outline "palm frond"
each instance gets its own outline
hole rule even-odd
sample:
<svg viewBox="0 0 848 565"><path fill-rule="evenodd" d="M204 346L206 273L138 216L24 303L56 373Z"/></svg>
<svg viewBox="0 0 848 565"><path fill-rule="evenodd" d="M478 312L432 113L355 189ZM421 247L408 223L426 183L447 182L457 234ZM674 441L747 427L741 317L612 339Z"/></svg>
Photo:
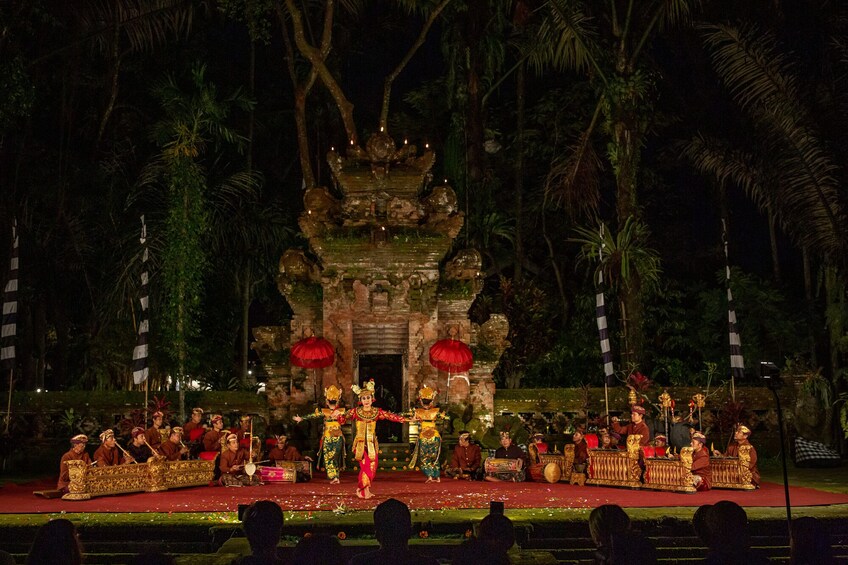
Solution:
<svg viewBox="0 0 848 565"><path fill-rule="evenodd" d="M537 41L537 47L528 58L531 67L539 73L546 69L583 71L592 65L591 47L597 40L597 31L594 26L592 18L582 11L579 3L563 0L550 0L548 4L550 11L550 18L545 18L539 27Z"/></svg>

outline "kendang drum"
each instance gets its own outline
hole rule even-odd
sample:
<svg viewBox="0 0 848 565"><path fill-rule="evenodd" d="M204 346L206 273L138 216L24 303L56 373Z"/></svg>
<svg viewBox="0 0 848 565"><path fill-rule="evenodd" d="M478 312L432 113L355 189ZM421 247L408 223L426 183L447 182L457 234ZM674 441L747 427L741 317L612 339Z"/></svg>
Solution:
<svg viewBox="0 0 848 565"><path fill-rule="evenodd" d="M559 481L562 472L559 464L552 462L547 463L543 463L531 466L528 469L531 479L537 482L542 482L555 483Z"/></svg>
<svg viewBox="0 0 848 565"><path fill-rule="evenodd" d="M598 448L599 442L598 434L592 433L590 434L584 434L584 438L587 444L587 449L594 449Z"/></svg>
<svg viewBox="0 0 848 565"><path fill-rule="evenodd" d="M283 461L279 461L276 466L259 466L260 476L263 483L285 482L290 483L295 483L297 476L296 470L294 462Z"/></svg>
<svg viewBox="0 0 848 565"><path fill-rule="evenodd" d="M490 458L485 459L484 469L487 476L492 476L501 480L519 482L525 479L524 471L520 466L520 459L498 458Z"/></svg>

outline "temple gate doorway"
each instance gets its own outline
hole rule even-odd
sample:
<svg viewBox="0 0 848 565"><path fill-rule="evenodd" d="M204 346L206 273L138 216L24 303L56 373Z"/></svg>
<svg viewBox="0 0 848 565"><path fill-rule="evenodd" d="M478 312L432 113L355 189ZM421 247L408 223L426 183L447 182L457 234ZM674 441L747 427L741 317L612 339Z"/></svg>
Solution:
<svg viewBox="0 0 848 565"><path fill-rule="evenodd" d="M399 413L403 411L403 356L398 354L380 354L374 355L360 354L359 361L358 381L360 386L369 379L374 379L376 389L375 406L392 412ZM384 421L377 424L377 431L378 441L385 443L394 443L402 441L403 425L398 423Z"/></svg>

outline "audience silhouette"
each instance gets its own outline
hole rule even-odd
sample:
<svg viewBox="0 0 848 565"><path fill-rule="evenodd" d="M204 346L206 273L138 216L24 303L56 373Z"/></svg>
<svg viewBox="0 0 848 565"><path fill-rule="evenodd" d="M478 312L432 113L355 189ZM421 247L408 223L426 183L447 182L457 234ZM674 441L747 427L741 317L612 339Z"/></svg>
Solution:
<svg viewBox="0 0 848 565"><path fill-rule="evenodd" d="M391 498L377 505L374 512L374 525L376 538L380 545L378 550L354 556L349 562L350 565L373 565L377 563L384 563L394 565L435 565L439 562L407 547L412 531L411 512L406 504L396 499Z"/></svg>
<svg viewBox="0 0 848 565"><path fill-rule="evenodd" d="M252 554L241 560L241 565L282 565L284 560L278 546L282 532L284 520L283 512L277 503L269 500L262 500L252 503L245 511L243 517L243 528L251 549Z"/></svg>
<svg viewBox="0 0 848 565"><path fill-rule="evenodd" d="M757 565L771 561L759 553L751 550L747 515L742 507L732 501L719 501L706 511L705 521L707 528L707 536L709 540L709 550L705 563L712 565Z"/></svg>
<svg viewBox="0 0 848 565"><path fill-rule="evenodd" d="M82 561L82 547L79 541L76 528L72 522L66 519L54 519L40 527L33 542L26 564L31 565L54 565L58 564L69 565L80 565Z"/></svg>
<svg viewBox="0 0 848 565"><path fill-rule="evenodd" d="M792 521L791 525L790 550L790 564L795 565L829 565L834 563L833 552L830 541L829 533L821 521L813 517L802 517Z"/></svg>
<svg viewBox="0 0 848 565"><path fill-rule="evenodd" d="M337 537L324 534L319 534L302 538L295 547L291 557L290 565L344 565L345 561L342 547Z"/></svg>

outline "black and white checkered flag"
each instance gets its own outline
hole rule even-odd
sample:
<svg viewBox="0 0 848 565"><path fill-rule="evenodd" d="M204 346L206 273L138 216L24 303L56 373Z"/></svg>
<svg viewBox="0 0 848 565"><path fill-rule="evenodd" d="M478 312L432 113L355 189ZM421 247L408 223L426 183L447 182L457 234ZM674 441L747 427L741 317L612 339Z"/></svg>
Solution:
<svg viewBox="0 0 848 565"><path fill-rule="evenodd" d="M605 384L611 386L615 384L614 371L610 346L605 305L603 270L603 255L604 243L603 228L602 226L599 251L600 259L600 267L598 271L598 285L596 297L596 316L605 377Z"/></svg>
<svg viewBox="0 0 848 565"><path fill-rule="evenodd" d="M744 379L744 361L741 349L741 342L737 327L737 323L730 283L731 279L731 273L729 265L728 240L726 226L722 219L722 234L726 264L727 299L728 301L728 324L730 351L730 360L731 374L734 379ZM733 394L735 398L735 383L734 385Z"/></svg>
<svg viewBox="0 0 848 565"><path fill-rule="evenodd" d="M136 385L140 384L148 378L148 340L149 324L148 301L148 273L147 269L148 253L146 227L144 216L141 216L142 227L140 241L143 247L142 259L141 288L140 302L141 304L141 315L138 330L138 334L137 343L133 352L133 380Z"/></svg>
<svg viewBox="0 0 848 565"><path fill-rule="evenodd" d="M15 346L18 304L17 300L18 288L18 249L19 241L16 220L12 227L12 247L9 278L4 291L2 323L2 330L0 330L0 366L4 369L13 369L15 364Z"/></svg>

